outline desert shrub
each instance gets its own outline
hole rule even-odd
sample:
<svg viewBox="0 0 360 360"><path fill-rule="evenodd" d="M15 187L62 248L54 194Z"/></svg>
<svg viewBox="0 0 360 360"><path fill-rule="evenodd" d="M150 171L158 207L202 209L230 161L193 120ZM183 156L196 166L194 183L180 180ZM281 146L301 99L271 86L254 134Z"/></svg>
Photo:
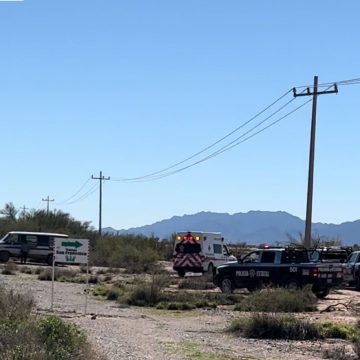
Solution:
<svg viewBox="0 0 360 360"><path fill-rule="evenodd" d="M45 345L47 353L54 359L62 360L73 359L81 356L86 346L86 339L84 333L74 324L64 322L63 320L56 316L47 316L42 318L38 322L38 326L40 337Z"/></svg>
<svg viewBox="0 0 360 360"><path fill-rule="evenodd" d="M16 292L12 290L8 290L3 287L0 287L0 322L9 321L22 321L29 318L32 308L33 310L34 303L33 298L28 295L16 293Z"/></svg>
<svg viewBox="0 0 360 360"><path fill-rule="evenodd" d="M356 341L360 339L360 329L356 326L346 324L342 324L327 322L325 323L319 324L319 331L321 335L325 338L333 338L344 339L352 341Z"/></svg>
<svg viewBox="0 0 360 360"><path fill-rule="evenodd" d="M353 358L347 354L345 346L337 346L337 347L326 349L323 350L322 354L325 359L344 360L349 360Z"/></svg>
<svg viewBox="0 0 360 360"><path fill-rule="evenodd" d="M310 289L296 290L292 291L284 288L267 288L252 293L246 297L242 298L240 302L235 305L235 310L244 311L276 312L301 312L316 311L317 299L311 291Z"/></svg>
<svg viewBox="0 0 360 360"><path fill-rule="evenodd" d="M52 270L50 269L44 269L39 273L38 278L39 280L46 281L51 281L52 279ZM54 280L57 280L57 273L55 270L54 276Z"/></svg>
<svg viewBox="0 0 360 360"><path fill-rule="evenodd" d="M216 287L213 283L208 281L205 277L194 277L196 278L191 278L183 279L179 282L178 287L180 289L185 289L204 290L213 289Z"/></svg>
<svg viewBox="0 0 360 360"><path fill-rule="evenodd" d="M2 274L7 275L15 275L15 273L18 268L16 264L11 262L7 263L6 263L3 270L2 269Z"/></svg>
<svg viewBox="0 0 360 360"><path fill-rule="evenodd" d="M159 239L154 237L146 237L142 235L123 235L119 236L107 236L102 238L95 246L93 254L94 263L99 266L105 266L121 268L126 268L128 272L133 273L146 272L150 271L152 267L161 257L161 252L159 248Z"/></svg>
<svg viewBox="0 0 360 360"><path fill-rule="evenodd" d="M92 294L95 296L99 296L106 297L108 293L109 289L104 286L99 286L92 289Z"/></svg>
<svg viewBox="0 0 360 360"><path fill-rule="evenodd" d="M190 303L168 303L165 308L165 309L170 310L178 310L187 311L195 309L195 305Z"/></svg>
<svg viewBox="0 0 360 360"><path fill-rule="evenodd" d="M313 324L303 320L298 319L294 316L290 315L281 315L265 313L255 313L248 317L234 320L233 320L228 331L238 333L248 338L269 339L309 340L312 339L317 339L321 337L318 328Z"/></svg>
<svg viewBox="0 0 360 360"><path fill-rule="evenodd" d="M79 275L78 272L70 269L56 268L55 267L54 275L54 279L55 281L68 282L77 282L82 283L86 282L86 278ZM47 281L51 281L52 279L52 270L51 268L47 268L42 270L38 276L39 281L40 280Z"/></svg>
<svg viewBox="0 0 360 360"><path fill-rule="evenodd" d="M355 353L358 359L360 359L360 339L356 339L353 343L353 350Z"/></svg>
<svg viewBox="0 0 360 360"><path fill-rule="evenodd" d="M26 266L22 266L21 268L20 266L20 272L26 274L31 274L33 273L32 269Z"/></svg>

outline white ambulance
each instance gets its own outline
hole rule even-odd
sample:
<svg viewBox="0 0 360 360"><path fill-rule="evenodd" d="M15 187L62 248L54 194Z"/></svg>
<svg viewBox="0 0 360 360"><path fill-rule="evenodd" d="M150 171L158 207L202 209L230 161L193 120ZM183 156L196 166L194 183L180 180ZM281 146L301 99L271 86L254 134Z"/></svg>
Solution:
<svg viewBox="0 0 360 360"><path fill-rule="evenodd" d="M219 232L189 231L191 232L180 232L176 233L173 257L173 268L182 278L187 273L207 273L209 280L212 280L216 267L230 261L237 261L236 257L230 254L227 247L224 243L224 239Z"/></svg>

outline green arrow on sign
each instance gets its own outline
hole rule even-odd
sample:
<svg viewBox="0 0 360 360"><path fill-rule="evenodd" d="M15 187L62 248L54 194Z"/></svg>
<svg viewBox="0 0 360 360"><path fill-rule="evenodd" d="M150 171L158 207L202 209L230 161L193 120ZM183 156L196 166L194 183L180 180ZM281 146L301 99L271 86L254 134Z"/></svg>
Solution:
<svg viewBox="0 0 360 360"><path fill-rule="evenodd" d="M62 246L67 247L75 247L76 249L82 246L82 244L81 243L77 241L73 242L69 241L67 242L63 241L61 244Z"/></svg>

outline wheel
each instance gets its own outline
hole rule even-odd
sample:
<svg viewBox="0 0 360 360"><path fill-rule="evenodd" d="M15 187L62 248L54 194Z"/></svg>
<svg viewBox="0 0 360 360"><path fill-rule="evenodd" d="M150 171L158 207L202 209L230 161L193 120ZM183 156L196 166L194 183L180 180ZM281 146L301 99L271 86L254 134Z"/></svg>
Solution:
<svg viewBox="0 0 360 360"><path fill-rule="evenodd" d="M5 263L9 261L10 256L9 252L5 251L1 251L0 254L0 262L1 262Z"/></svg>
<svg viewBox="0 0 360 360"><path fill-rule="evenodd" d="M301 288L300 284L298 280L294 278L290 278L292 279L289 279L285 286L288 290L292 291L297 290Z"/></svg>
<svg viewBox="0 0 360 360"><path fill-rule="evenodd" d="M228 294L233 292L234 288L233 283L230 277L222 277L220 281L220 288L223 293L227 293Z"/></svg>
<svg viewBox="0 0 360 360"><path fill-rule="evenodd" d="M356 290L360 290L360 279L359 275L357 275L355 281L355 286Z"/></svg>
<svg viewBox="0 0 360 360"><path fill-rule="evenodd" d="M178 270L177 273L178 271L178 276L182 278L185 276L185 271L183 270Z"/></svg>
<svg viewBox="0 0 360 360"><path fill-rule="evenodd" d="M210 282L212 282L214 277L214 267L212 263L210 263L208 267L207 274L206 272L207 280Z"/></svg>
<svg viewBox="0 0 360 360"><path fill-rule="evenodd" d="M322 299L323 299L329 294L330 290L330 288L325 288L327 289L316 289L314 290L313 288L313 292L317 298Z"/></svg>
<svg viewBox="0 0 360 360"><path fill-rule="evenodd" d="M49 255L48 256L46 261L49 266L52 266L53 264L53 255L51 254Z"/></svg>

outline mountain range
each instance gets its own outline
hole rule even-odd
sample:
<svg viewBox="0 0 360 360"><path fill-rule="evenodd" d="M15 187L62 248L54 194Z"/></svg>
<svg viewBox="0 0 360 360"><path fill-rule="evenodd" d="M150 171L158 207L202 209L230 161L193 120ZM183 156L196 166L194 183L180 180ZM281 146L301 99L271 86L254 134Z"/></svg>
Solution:
<svg viewBox="0 0 360 360"><path fill-rule="evenodd" d="M103 233L116 234L123 234L128 233L149 236L153 235L162 239L167 239L174 233L180 231L190 231L221 232L227 243L238 243L245 242L248 244L254 244L267 243L271 244L288 242L290 236L296 239L300 238L300 234L304 233L305 221L286 212L279 211L275 212L263 211L250 211L246 213L239 213L231 214L225 213L203 212L190 215L176 216L148 225L126 229L117 230L111 227L103 228ZM330 239L338 239L342 240L343 245L351 245L356 243L360 243L360 220L349 222L345 222L340 224L322 223L313 223L312 228L312 232L314 236Z"/></svg>

